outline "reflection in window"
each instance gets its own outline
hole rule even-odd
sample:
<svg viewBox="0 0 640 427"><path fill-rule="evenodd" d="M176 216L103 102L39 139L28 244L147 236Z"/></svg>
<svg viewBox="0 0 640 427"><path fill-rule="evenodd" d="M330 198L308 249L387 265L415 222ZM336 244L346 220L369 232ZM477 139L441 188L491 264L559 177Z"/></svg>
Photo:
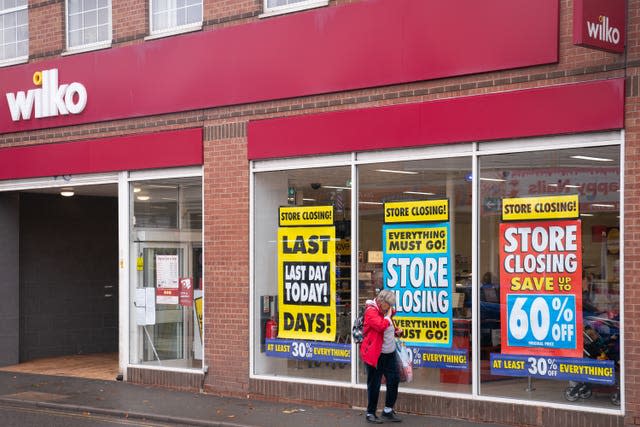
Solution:
<svg viewBox="0 0 640 427"><path fill-rule="evenodd" d="M360 165L358 169L359 241L358 252L359 264L358 309L364 307L365 301L374 297L377 290L384 287L383 242L382 232L384 223L383 207L386 202L440 200L449 199L449 211L450 255L454 265L449 268L455 275L453 294L451 300L453 319L452 331L453 337L452 349L471 355L471 242L471 157ZM406 386L413 388L467 393L471 392L471 358L467 357L468 363L466 369L450 369L430 367L413 367L414 381ZM358 358L358 382L366 384L366 370ZM405 258L411 257L405 253Z"/></svg>
<svg viewBox="0 0 640 427"><path fill-rule="evenodd" d="M193 25L201 24L203 17L203 4L202 0L153 0L150 2L151 24L151 34L159 33Z"/></svg>
<svg viewBox="0 0 640 427"><path fill-rule="evenodd" d="M254 251L255 275L254 350L254 373L261 374L341 381L350 382L350 358L346 355L346 362L330 358L322 359L320 352L314 355L306 350L319 346L324 349L336 349L341 353L350 353L351 305L351 278L352 272L350 258L351 249L350 226L351 187L349 167L335 167L280 171L255 174L255 238ZM279 210L281 206L295 209L313 206L333 206L333 225L324 226L323 230L330 228L335 235L335 259L323 259L321 265L329 266L335 280L335 290L328 295L335 307L335 314L331 313L331 324L337 328L330 333L336 337L331 341L325 340L326 334L318 332L306 339L289 339L291 351L277 354L266 349L267 339L282 343L280 335L284 327L279 321L286 311L278 304L285 297L278 292L279 263L282 259L279 249L283 243L278 241L279 231L286 227L279 227ZM304 233L305 227L288 227L288 231L293 236ZM332 309L326 305L317 304L319 313ZM299 254L306 262L309 258ZM302 358L306 354L313 357Z"/></svg>
<svg viewBox="0 0 640 427"><path fill-rule="evenodd" d="M102 44L111 42L111 0L67 0L67 48L69 49Z"/></svg>
<svg viewBox="0 0 640 427"><path fill-rule="evenodd" d="M284 13L316 7L323 6L328 4L328 0L264 0L264 11L267 13Z"/></svg>
<svg viewBox="0 0 640 427"><path fill-rule="evenodd" d="M603 393L592 393L592 386L577 378L573 381L533 377L530 384L527 376L496 375L490 362L491 355L509 354L538 356L545 363L537 367L547 371L570 352L588 364L608 360L618 370L619 351L620 275L619 237L620 221L620 146L601 147L531 152L480 157L479 180L480 238L479 242L480 366L481 393L485 395L602 407L611 408L619 394L615 384L602 388ZM571 284L559 283L554 273L546 273L545 286L535 283L539 273L523 274L514 282L512 270L531 270L534 266L512 259L507 269L501 263L504 244L500 242L501 231L505 226L514 236L508 242L521 241L545 250L540 253L554 255L574 252L583 260L574 273L570 263L553 267L571 279ZM500 218L504 199L534 197L547 201L556 196L573 196L578 198L579 218L560 221L548 226L549 221L538 219L535 208L530 221L525 217L508 225ZM519 260L535 254L525 247ZM571 234L572 227L582 231L576 238ZM573 334L570 328L575 316L577 331ZM537 234L525 234L537 226ZM554 239L546 230L553 226ZM573 241L583 243L574 249ZM515 209L527 213L526 207ZM527 341L529 336L538 338Z"/></svg>
<svg viewBox="0 0 640 427"><path fill-rule="evenodd" d="M134 219L136 228L158 228L171 229L178 228L188 230L202 228L202 222L201 183L187 179L174 180L143 182L136 184L133 189L134 195Z"/></svg>
<svg viewBox="0 0 640 427"><path fill-rule="evenodd" d="M202 368L202 302L203 294L202 267L202 182L200 177L131 182L130 193L132 210L131 229L131 269L132 303L131 322L134 326L130 337L131 363L184 368Z"/></svg>
<svg viewBox="0 0 640 427"><path fill-rule="evenodd" d="M0 0L0 64L5 61L28 57L28 51L29 47L28 43L29 35L28 21L27 0Z"/></svg>

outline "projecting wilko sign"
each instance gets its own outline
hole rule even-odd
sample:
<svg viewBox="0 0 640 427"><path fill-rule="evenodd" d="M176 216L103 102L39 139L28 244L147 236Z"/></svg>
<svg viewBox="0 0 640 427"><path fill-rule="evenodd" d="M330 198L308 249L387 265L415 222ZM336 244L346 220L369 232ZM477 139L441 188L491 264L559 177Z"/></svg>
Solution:
<svg viewBox="0 0 640 427"><path fill-rule="evenodd" d="M625 7L625 0L574 0L574 44L618 53L624 52L625 38L625 24L626 20Z"/></svg>
<svg viewBox="0 0 640 427"><path fill-rule="evenodd" d="M84 85L78 82L59 84L58 75L58 69L48 69L50 70L36 71L33 75L33 84L37 87L26 91L10 92L5 94L12 121L29 120L33 112L36 119L61 115L78 114L85 109L87 102L87 91Z"/></svg>

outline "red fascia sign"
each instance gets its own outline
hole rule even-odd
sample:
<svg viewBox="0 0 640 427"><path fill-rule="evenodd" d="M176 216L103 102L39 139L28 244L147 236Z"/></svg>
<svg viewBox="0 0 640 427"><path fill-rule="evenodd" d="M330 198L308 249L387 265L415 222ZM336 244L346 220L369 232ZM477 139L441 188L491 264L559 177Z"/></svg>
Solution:
<svg viewBox="0 0 640 427"><path fill-rule="evenodd" d="M559 17L559 0L496 0L474 1L452 0L371 0L317 9L228 27L171 37L0 69L0 134L39 129L291 98L554 63L558 61Z"/></svg>
<svg viewBox="0 0 640 427"><path fill-rule="evenodd" d="M574 0L573 28L574 44L591 48L618 53L624 53L626 20L625 0Z"/></svg>
<svg viewBox="0 0 640 427"><path fill-rule="evenodd" d="M250 160L397 148L465 142L494 140L621 129L624 125L624 79L604 80L523 90L446 99L416 103L250 121L248 127L248 156Z"/></svg>
<svg viewBox="0 0 640 427"><path fill-rule="evenodd" d="M84 174L131 170L138 170L202 165L204 158L202 138L202 128L192 128L190 129L176 130L63 143L47 144L19 147L9 147L0 149L0 180L30 178L34 177Z"/></svg>

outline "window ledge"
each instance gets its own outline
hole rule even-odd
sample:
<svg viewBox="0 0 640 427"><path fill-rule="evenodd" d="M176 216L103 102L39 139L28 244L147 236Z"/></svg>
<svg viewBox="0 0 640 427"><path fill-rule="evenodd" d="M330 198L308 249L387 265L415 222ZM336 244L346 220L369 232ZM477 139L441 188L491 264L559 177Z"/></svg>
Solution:
<svg viewBox="0 0 640 427"><path fill-rule="evenodd" d="M318 0L320 1L305 2L302 4L295 4L291 5L272 8L259 15L259 18L265 18L273 16L281 15L315 8L327 6L329 4L329 0Z"/></svg>
<svg viewBox="0 0 640 427"><path fill-rule="evenodd" d="M2 67L6 67L19 64L27 63L28 61L28 56L21 56L23 57L18 57L0 61L0 68Z"/></svg>
<svg viewBox="0 0 640 427"><path fill-rule="evenodd" d="M202 23L198 23L193 25L178 27L151 34L143 39L145 40L152 40L181 34L198 31L202 29Z"/></svg>
<svg viewBox="0 0 640 427"><path fill-rule="evenodd" d="M67 50L61 53L61 56L65 56L99 50L111 48L112 44L111 39L110 41L89 45L80 46L71 48L67 48Z"/></svg>

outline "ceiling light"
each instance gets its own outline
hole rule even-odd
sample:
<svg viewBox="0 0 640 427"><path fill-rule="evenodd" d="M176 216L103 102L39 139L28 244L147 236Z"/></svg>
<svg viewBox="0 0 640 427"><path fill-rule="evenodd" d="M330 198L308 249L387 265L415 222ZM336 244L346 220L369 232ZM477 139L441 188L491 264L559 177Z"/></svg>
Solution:
<svg viewBox="0 0 640 427"><path fill-rule="evenodd" d="M74 192L72 189L63 189L60 193L61 196L66 197L70 197L74 196L75 193Z"/></svg>
<svg viewBox="0 0 640 427"><path fill-rule="evenodd" d="M570 188L579 188L582 186L578 185L566 184L565 187Z"/></svg>
<svg viewBox="0 0 640 427"><path fill-rule="evenodd" d="M137 200L142 201L146 201L150 199L150 196L146 195L139 195L141 196L137 196Z"/></svg>
<svg viewBox="0 0 640 427"><path fill-rule="evenodd" d="M491 178L487 178L481 177L480 180L483 181L501 182L506 182L506 180L505 179Z"/></svg>
<svg viewBox="0 0 640 427"><path fill-rule="evenodd" d="M402 192L405 194L423 195L427 195L430 196L435 195L435 193L427 192L408 191L407 191Z"/></svg>
<svg viewBox="0 0 640 427"><path fill-rule="evenodd" d="M304 198L301 200L306 201L317 201L316 199L312 198Z"/></svg>
<svg viewBox="0 0 640 427"><path fill-rule="evenodd" d="M171 189L175 189L178 187L174 185L170 185L152 184L148 184L148 187L153 188L158 188Z"/></svg>
<svg viewBox="0 0 640 427"><path fill-rule="evenodd" d="M588 156L574 155L576 156L571 156L571 158L577 159L594 161L603 162L610 162L614 160L612 159L604 158L592 157Z"/></svg>
<svg viewBox="0 0 640 427"><path fill-rule="evenodd" d="M612 204L604 204L594 203L590 205L594 207L610 208L614 208L616 206Z"/></svg>
<svg viewBox="0 0 640 427"><path fill-rule="evenodd" d="M556 183L550 183L546 185L549 185L547 186L558 187L558 184Z"/></svg>
<svg viewBox="0 0 640 427"><path fill-rule="evenodd" d="M382 169L378 169L375 171L386 173L404 174L415 175L419 173L415 171L394 170Z"/></svg>
<svg viewBox="0 0 640 427"><path fill-rule="evenodd" d="M346 190L350 190L352 189L348 187L338 186L331 186L323 185L322 188L331 189Z"/></svg>
<svg viewBox="0 0 640 427"><path fill-rule="evenodd" d="M368 205L383 205L383 203L381 202L372 202L364 201L360 201L359 204Z"/></svg>
<svg viewBox="0 0 640 427"><path fill-rule="evenodd" d="M579 215L582 217L593 217L594 215L595 214L583 213Z"/></svg>
<svg viewBox="0 0 640 427"><path fill-rule="evenodd" d="M141 190L141 188L139 187L134 187L133 192L135 193L139 193Z"/></svg>

